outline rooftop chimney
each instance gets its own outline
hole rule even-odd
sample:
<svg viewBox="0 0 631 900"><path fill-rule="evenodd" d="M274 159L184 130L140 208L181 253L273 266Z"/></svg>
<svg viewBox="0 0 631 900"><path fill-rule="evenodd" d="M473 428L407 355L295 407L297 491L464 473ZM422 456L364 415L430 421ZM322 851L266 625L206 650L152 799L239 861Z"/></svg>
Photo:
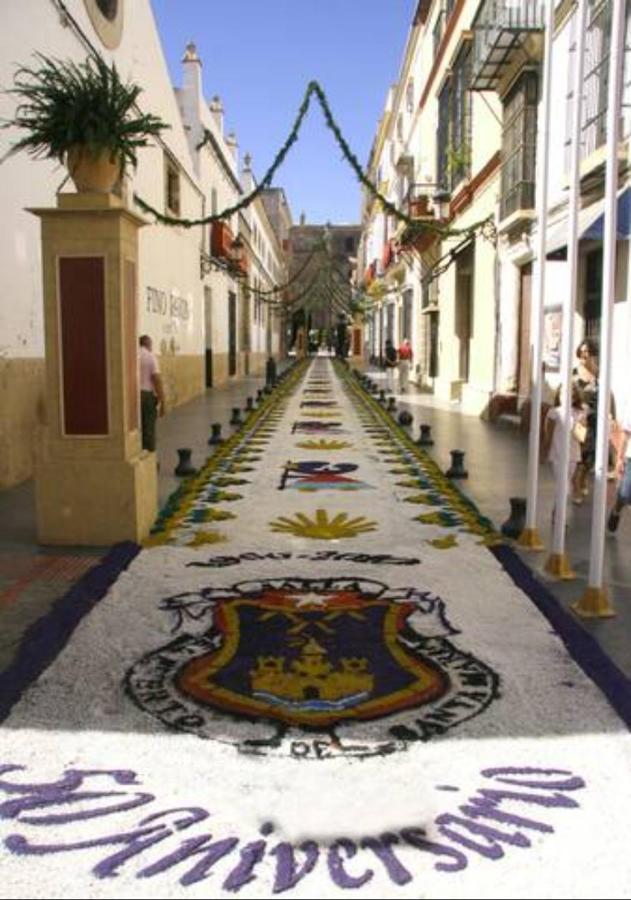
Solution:
<svg viewBox="0 0 631 900"><path fill-rule="evenodd" d="M225 141L226 145L231 153L235 163L238 167L238 143L236 135L234 131L232 131L226 136Z"/></svg>
<svg viewBox="0 0 631 900"><path fill-rule="evenodd" d="M218 95L215 95L212 99L209 105L209 109L213 118L214 123L220 135L223 135L223 123L224 113L222 101Z"/></svg>

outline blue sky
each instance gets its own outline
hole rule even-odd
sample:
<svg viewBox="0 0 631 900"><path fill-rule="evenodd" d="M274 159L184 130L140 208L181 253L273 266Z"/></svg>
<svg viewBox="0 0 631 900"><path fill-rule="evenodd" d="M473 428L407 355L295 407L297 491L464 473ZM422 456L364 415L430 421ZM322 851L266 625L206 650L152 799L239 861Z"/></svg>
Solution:
<svg viewBox="0 0 631 900"><path fill-rule="evenodd" d="M251 152L255 174L263 176L290 131L309 80L315 79L322 85L335 118L359 162L365 166L390 84L396 81L417 0L220 0L151 0L174 85L181 84L181 59L187 42L194 39L203 62L204 92L208 100L218 93L224 102L226 130L236 130L241 155ZM313 99L299 138L273 182L285 188L295 222L304 210L308 222L359 222L360 194L357 178L345 162L330 130L325 125L318 104Z"/></svg>

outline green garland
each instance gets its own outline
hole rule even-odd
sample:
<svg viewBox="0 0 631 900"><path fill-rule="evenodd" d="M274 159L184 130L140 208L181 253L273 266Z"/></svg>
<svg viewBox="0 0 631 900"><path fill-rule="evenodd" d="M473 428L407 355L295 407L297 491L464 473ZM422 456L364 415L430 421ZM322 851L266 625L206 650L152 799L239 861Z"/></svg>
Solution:
<svg viewBox="0 0 631 900"><path fill-rule="evenodd" d="M151 206L134 192L134 200L143 211L152 215L160 222L167 225L178 225L187 228L206 224L225 219L246 208L266 189L271 186L275 174L292 146L297 140L302 123L308 111L312 96L315 95L323 112L327 126L331 129L344 156L359 180L374 197L380 201L384 209L416 233L430 231L442 237L471 234L488 226L490 217L486 217L465 228L456 229L430 222L420 223L400 210L383 195L368 177L350 148L334 118L323 90L317 81L310 81L290 133L271 165L258 185L238 202L220 212L202 218L194 219L181 218L165 215ZM199 151L212 137L206 129L203 140L196 146Z"/></svg>
<svg viewBox="0 0 631 900"><path fill-rule="evenodd" d="M305 261L297 271L287 281L268 290L256 289L246 285L244 289L248 292L253 294L262 299L262 302L270 302L263 299L263 297L279 293L285 290L301 277L304 272L317 253L322 252L322 247L317 244L313 249Z"/></svg>

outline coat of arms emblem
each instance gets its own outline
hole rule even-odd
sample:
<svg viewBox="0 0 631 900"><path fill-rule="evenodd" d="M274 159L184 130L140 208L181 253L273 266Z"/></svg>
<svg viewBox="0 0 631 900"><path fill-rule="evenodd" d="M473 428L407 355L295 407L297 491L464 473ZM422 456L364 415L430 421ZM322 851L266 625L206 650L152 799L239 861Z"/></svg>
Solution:
<svg viewBox="0 0 631 900"><path fill-rule="evenodd" d="M442 599L414 588L392 589L372 579L334 578L282 578L241 582L228 589L210 588L166 598L161 607L173 617L174 640L143 657L127 674L128 691L139 706L171 727L238 744L241 750L279 748L288 735L325 735L343 751L344 746L392 749L413 740L425 740L484 710L496 694L497 676L481 662L457 650L449 638L456 633L448 621Z"/></svg>

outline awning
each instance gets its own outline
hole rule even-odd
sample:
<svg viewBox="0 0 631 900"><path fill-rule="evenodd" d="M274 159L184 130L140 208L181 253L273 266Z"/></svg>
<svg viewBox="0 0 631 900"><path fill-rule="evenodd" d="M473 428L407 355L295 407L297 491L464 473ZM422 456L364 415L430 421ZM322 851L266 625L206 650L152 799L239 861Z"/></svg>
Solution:
<svg viewBox="0 0 631 900"><path fill-rule="evenodd" d="M578 233L581 240L603 241L604 232L604 219L605 199L603 198L590 206L579 211L578 222ZM617 235L619 240L624 240L629 238L631 234L631 188L623 188L618 194L617 209ZM551 227L548 231L546 243L546 253L548 258L559 257L566 248L568 239L568 219L566 215L562 220Z"/></svg>

